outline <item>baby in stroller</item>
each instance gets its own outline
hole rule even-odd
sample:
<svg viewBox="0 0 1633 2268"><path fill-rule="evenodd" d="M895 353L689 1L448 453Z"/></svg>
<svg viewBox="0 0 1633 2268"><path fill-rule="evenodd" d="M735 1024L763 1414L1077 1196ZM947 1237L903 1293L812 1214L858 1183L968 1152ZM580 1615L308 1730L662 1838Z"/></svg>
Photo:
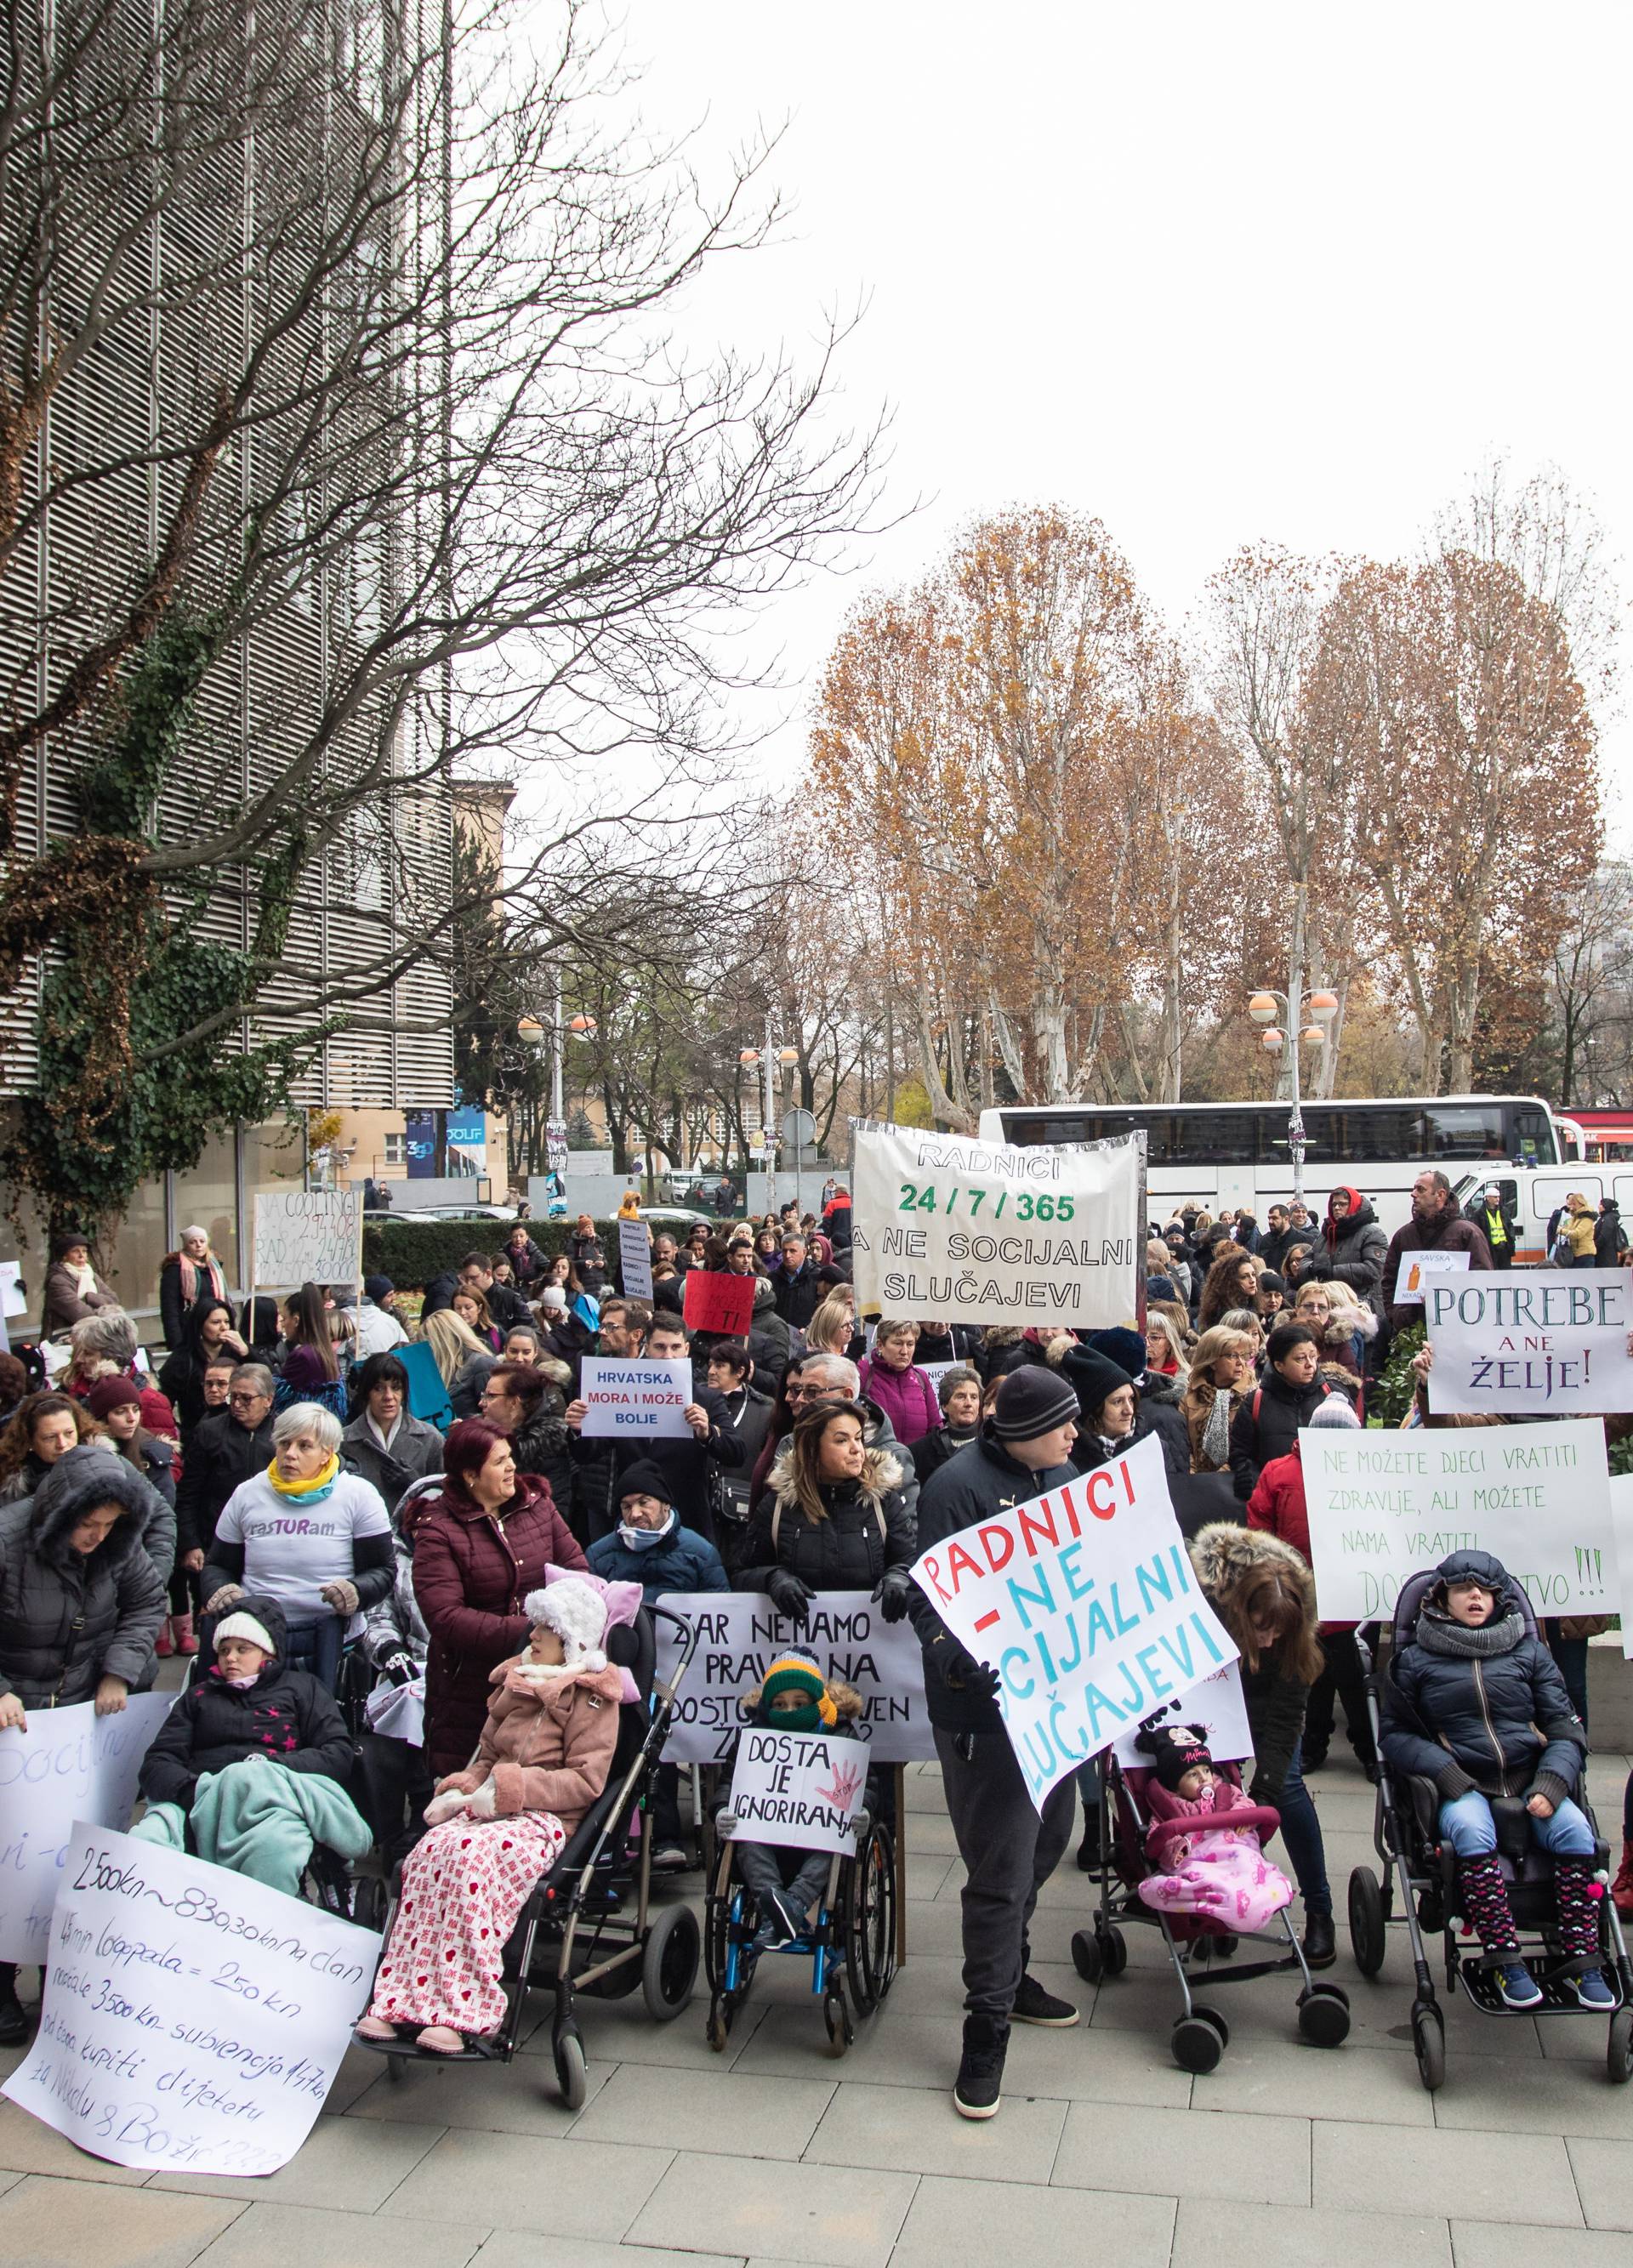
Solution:
<svg viewBox="0 0 1633 2268"><path fill-rule="evenodd" d="M1507 2007L1534 2008L1546 1997L1524 1964L1501 1867L1494 1803L1521 1801L1529 1837L1553 1855L1560 1941L1567 1961L1581 1964L1571 1983L1584 2007L1613 2011L1618 1999L1600 1970L1594 1830L1573 1798L1586 1751L1586 1739L1553 1657L1527 1625L1518 1587L1500 1560L1470 1549L1444 1558L1423 1600L1413 1638L1399 1650L1381 1690L1382 1754L1393 1770L1432 1780L1439 1797L1438 1830L1455 1852L1465 1917L1475 1933Z"/></svg>
<svg viewBox="0 0 1633 2268"><path fill-rule="evenodd" d="M1257 1826L1266 1815L1239 1787L1216 1770L1200 1728L1166 1725L1142 1733L1137 1744L1154 1757L1154 1770L1145 1794L1151 1822L1147 1838L1147 1850L1159 1871L1137 1883L1138 1896L1156 1911L1199 1915L1233 1933L1248 1934L1262 1931L1273 1915L1291 1903L1292 1885L1262 1854ZM1244 1823L1231 1824L1233 1814L1245 1815Z"/></svg>
<svg viewBox="0 0 1633 2268"><path fill-rule="evenodd" d="M826 1890L833 1855L830 1850L806 1851L739 1839L734 1844L738 1873L754 1897L760 1924L753 1943L757 1952L791 1943L807 1929L810 1907ZM816 1660L792 1652L772 1661L762 1685L743 1695L753 1725L779 1731L814 1734L824 1728L831 1734L854 1739L852 1727L861 1715L861 1699L855 1689L839 1680L825 1680Z"/></svg>

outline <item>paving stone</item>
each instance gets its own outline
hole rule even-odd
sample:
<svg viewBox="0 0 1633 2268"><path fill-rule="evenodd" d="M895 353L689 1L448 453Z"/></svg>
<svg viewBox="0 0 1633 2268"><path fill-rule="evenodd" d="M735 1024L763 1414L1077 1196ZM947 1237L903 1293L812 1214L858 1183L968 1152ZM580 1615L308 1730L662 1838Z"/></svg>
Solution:
<svg viewBox="0 0 1633 2268"><path fill-rule="evenodd" d="M1547 2060L1526 2064L1522 2084L1515 2084L1513 2072L1492 2058L1471 2058L1453 2074L1448 2059L1448 2079L1433 2099L1435 2121L1441 2129L1595 2138L1633 2144L1633 2097L1627 2088L1609 2085L1604 2074L1602 2019L1593 2028L1600 2034L1600 2054L1596 2061ZM1568 2028L1547 2022L1537 2029L1544 2032Z"/></svg>
<svg viewBox="0 0 1633 2268"><path fill-rule="evenodd" d="M1307 2119L1081 2102L1071 2105L1052 2178L1055 2185L1093 2191L1110 2182L1137 2193L1304 2206L1310 2203L1310 2127Z"/></svg>
<svg viewBox="0 0 1633 2268"><path fill-rule="evenodd" d="M579 2239L573 2243L570 2268L744 2268L741 2257L692 2250L664 2250ZM472 2268L541 2268L542 2255L537 2235L519 2230L500 2230L490 2235L472 2263Z"/></svg>
<svg viewBox="0 0 1633 2268"><path fill-rule="evenodd" d="M1233 2031L1231 2043L1216 2072L1196 2079L1192 2101L1201 2109L1432 2127L1436 2122L1434 2104L1419 2083L1415 2062L1408 2058L1348 2042L1334 2051L1321 2050L1301 2043L1238 2037Z"/></svg>
<svg viewBox="0 0 1633 2268"><path fill-rule="evenodd" d="M306 2143L289 2163L269 2176L239 2177L169 2173L152 2175L148 2187L234 2198L245 2203L260 2198L343 2209L359 2215L374 2212L432 2147L443 2132L440 2125L399 2124L325 2116L318 2120ZM485 2215L480 2226L490 2226L492 2217Z"/></svg>
<svg viewBox="0 0 1633 2268"><path fill-rule="evenodd" d="M1313 2129L1312 2202L1320 2207L1363 2213L1376 2210L1379 2198L1422 2198L1450 2218L1505 2220L1522 2212L1529 2222L1580 2228L1584 2218L1564 2142L1558 2138L1455 2132L1374 2124L1344 2126L1318 2119Z"/></svg>
<svg viewBox="0 0 1633 2268"><path fill-rule="evenodd" d="M1629 2148L1629 2129L1625 2129L1621 2141L1574 2139L1562 2146L1567 2150L1585 2220L1593 2229L1633 2230L1633 2151ZM1532 2211L1527 2199L1526 2210L1527 2219L1540 2220L1545 2217ZM1626 2104L1626 2088L1615 2090Z"/></svg>
<svg viewBox="0 0 1633 2268"><path fill-rule="evenodd" d="M1388 2268L1453 2268L1447 2222L1431 2215L1415 2217L1380 2212L1351 2213L1265 2205L1252 2214L1252 2268L1332 2268L1333 2262L1375 2259L1388 2263ZM1201 2198L1185 2198L1179 2204L1171 2268L1218 2268L1218 2213ZM1553 2260L1547 2252L1532 2256L1526 2268L1539 2268L1539 2259Z"/></svg>
<svg viewBox="0 0 1633 2268"><path fill-rule="evenodd" d="M299 2268L464 2268L476 2254L486 2226L475 2213L469 2226L430 2222L416 2227L383 2216L365 2216L338 2209L289 2205L268 2200L251 2203L233 2223L231 2229L200 2255L195 2268L245 2268L250 2261L299 2263Z"/></svg>
<svg viewBox="0 0 1633 2268"><path fill-rule="evenodd" d="M112 2186L80 2179L28 2176L0 2198L0 2255L10 2268L107 2268L111 2260L120 2268L185 2268L240 2216L244 2205L197 2198L162 2198L146 2191L123 2193L115 2199Z"/></svg>
<svg viewBox="0 0 1633 2268"><path fill-rule="evenodd" d="M684 2073L631 2065L621 2066L595 2101L580 2115L573 2129L575 2139L643 2144L676 2150L728 2150L735 2156L799 2159L816 2133L834 2092L833 2063L829 2060L825 2077L784 2077L772 2088L752 2077L731 2072Z"/></svg>
<svg viewBox="0 0 1633 2268"><path fill-rule="evenodd" d="M0 2169L133 2187L141 2187L149 2177L144 2169L121 2168L84 2151L11 2101L0 2101Z"/></svg>
<svg viewBox="0 0 1633 2268"><path fill-rule="evenodd" d="M445 2133L388 2198L381 2210L389 2216L539 2231L558 2241L581 2237L612 2242L624 2235L670 2162L671 2154L661 2149L508 2134L483 2134L460 2130ZM373 2133L387 2135L395 2130L375 2124ZM368 2131L366 2122L351 2121L354 2131Z"/></svg>
<svg viewBox="0 0 1633 2268"><path fill-rule="evenodd" d="M1452 2220L1451 2228L1455 2268L1628 2268L1629 2249L1625 2237L1606 2231L1539 2228L1521 2222L1488 2222Z"/></svg>
<svg viewBox="0 0 1633 2268"><path fill-rule="evenodd" d="M569 2110L560 2096L551 2063L541 2058L519 2058L508 2066L497 2063L451 2068L417 2060L404 2062L400 2080L392 2079L378 2058L369 2058L379 2068L373 2085L351 2103L348 2117L486 2132L548 2135L565 2135L581 2114ZM589 2102L603 2088L616 2066L602 2061L591 2066L588 2076Z"/></svg>
<svg viewBox="0 0 1633 2268"><path fill-rule="evenodd" d="M1006 2073L1001 2116L992 2122L974 2122L958 2117L945 2087L933 2092L847 2081L840 2086L805 2154L805 2161L840 2167L862 2166L979 2177L984 2166L1002 2178L1021 2183L1047 2183L1068 2110L1060 2101L1029 2097L1011 2088Z"/></svg>
<svg viewBox="0 0 1633 2268"><path fill-rule="evenodd" d="M839 2183L827 2166L683 2153L676 2156L627 2232L633 2242L660 2247L679 2230L690 2230L723 2249L740 2248L745 2256L783 2263L806 2262L816 2268L884 2268L918 2186L915 2175L854 2169Z"/></svg>
<svg viewBox="0 0 1633 2268"><path fill-rule="evenodd" d="M890 2268L942 2268L983 2252L997 2259L1047 2261L1055 2268L1168 2268L1175 2213L1173 2198L1098 2191L1089 2211L1082 2196L1061 2189L998 2181L972 2181L931 2175L921 2180ZM1208 2268L1216 2268L1217 2244ZM1009 2115L1007 2101L999 2123Z"/></svg>

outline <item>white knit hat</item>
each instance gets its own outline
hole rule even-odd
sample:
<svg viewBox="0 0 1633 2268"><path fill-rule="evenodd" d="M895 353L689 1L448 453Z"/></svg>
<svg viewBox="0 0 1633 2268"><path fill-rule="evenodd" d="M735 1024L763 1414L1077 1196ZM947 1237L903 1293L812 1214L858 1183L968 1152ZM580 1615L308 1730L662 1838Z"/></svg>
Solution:
<svg viewBox="0 0 1633 2268"><path fill-rule="evenodd" d="M270 1656L275 1656L277 1651L271 1636L263 1624L249 1612L239 1609L228 1614L216 1625L213 1641L218 1646L223 1638L239 1638L256 1646Z"/></svg>
<svg viewBox="0 0 1633 2268"><path fill-rule="evenodd" d="M570 1574L544 1588L531 1592L523 1601L523 1610L532 1624L545 1626L556 1631L562 1640L565 1665L597 1672L607 1666L607 1656L600 1645L609 1620L607 1601L591 1582Z"/></svg>
<svg viewBox="0 0 1633 2268"><path fill-rule="evenodd" d="M1359 1428L1360 1421L1352 1404L1342 1393L1335 1391L1318 1404L1309 1421L1311 1428L1340 1429Z"/></svg>

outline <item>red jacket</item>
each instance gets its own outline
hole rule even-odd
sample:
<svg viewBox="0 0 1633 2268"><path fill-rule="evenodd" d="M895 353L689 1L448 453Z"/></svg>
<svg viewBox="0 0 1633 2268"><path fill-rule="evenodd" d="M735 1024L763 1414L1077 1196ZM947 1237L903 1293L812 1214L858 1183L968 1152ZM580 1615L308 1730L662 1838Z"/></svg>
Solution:
<svg viewBox="0 0 1633 2268"><path fill-rule="evenodd" d="M585 1555L555 1506L549 1484L538 1475L519 1474L516 1496L503 1522L445 1491L420 1515L414 1535L412 1571L415 1596L431 1639L426 1672L427 1756L432 1771L438 1775L460 1770L470 1761L486 1723L491 1670L526 1645L530 1630L521 1605L528 1593L543 1587L547 1565L585 1571Z"/></svg>
<svg viewBox="0 0 1633 2268"><path fill-rule="evenodd" d="M1300 1455L1297 1445L1291 1452L1267 1462L1246 1505L1246 1527L1268 1533L1294 1548L1312 1566L1306 1499ZM1324 1622L1319 1628L1334 1631L1353 1630L1356 1624Z"/></svg>

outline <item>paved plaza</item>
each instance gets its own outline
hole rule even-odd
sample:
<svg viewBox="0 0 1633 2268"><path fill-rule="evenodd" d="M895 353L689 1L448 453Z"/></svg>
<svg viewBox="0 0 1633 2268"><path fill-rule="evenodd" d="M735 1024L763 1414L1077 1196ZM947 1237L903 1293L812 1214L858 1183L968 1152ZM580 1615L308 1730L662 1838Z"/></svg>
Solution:
<svg viewBox="0 0 1633 2268"><path fill-rule="evenodd" d="M414 2066L393 2086L379 2060L353 2052L310 2139L288 2168L262 2181L140 2174L85 2155L8 2102L0 2111L0 2256L11 2268L97 2263L100 2268L244 2268L260 2261L315 2268L676 2268L762 2260L845 2268L959 2268L990 2258L1110 2264L1110 2268L1283 2268L1374 2258L1396 2268L1629 2268L1633 2262L1633 2090L1606 2082L1602 2020L1483 2021L1458 2002L1449 2012L1446 2085L1433 2100L1420 2088L1407 2029L1410 1975L1398 1930L1381 1982L1368 1985L1343 1951L1334 1977L1350 1992L1356 2023L1348 2044L1329 2053L1297 2042L1290 1984L1270 1978L1216 1997L1231 2021L1232 2043L1216 2073L1194 2080L1174 2067L1166 2043L1176 2000L1155 1933L1134 1932L1127 1974L1094 1991L1069 1966L1069 1937L1088 1914L1088 1886L1069 1862L1046 1888L1034 1938L1045 1982L1083 2008L1077 2029L1014 2032L1001 2116L986 2126L960 2121L948 2099L959 2042L958 1867L934 1767L909 1771L909 1956L883 2012L841 2062L830 2058L806 1963L767 1960L724 2056L705 2044L705 2002L661 2029L634 2001L583 2004L591 2093L575 2117L555 2096L546 2017L513 2066L442 2071ZM1370 1854L1371 1793L1346 1754L1314 1778L1340 1908L1349 1868ZM1596 1757L1590 1785L1602 1819L1617 1821L1627 1758Z"/></svg>

